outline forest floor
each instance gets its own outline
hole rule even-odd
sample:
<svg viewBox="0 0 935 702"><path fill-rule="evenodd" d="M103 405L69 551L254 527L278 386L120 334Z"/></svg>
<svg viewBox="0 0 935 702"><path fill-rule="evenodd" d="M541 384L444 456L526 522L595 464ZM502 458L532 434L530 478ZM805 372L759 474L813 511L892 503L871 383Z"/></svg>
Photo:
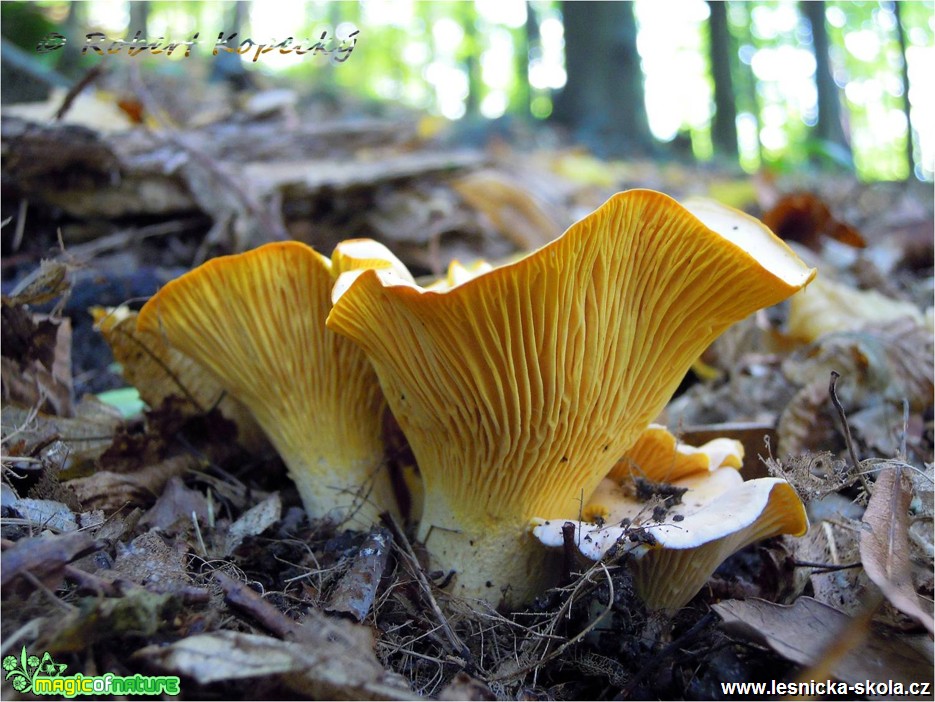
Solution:
<svg viewBox="0 0 935 702"><path fill-rule="evenodd" d="M178 675L185 699L331 698L336 699L730 699L721 682L817 681L931 683L933 570L933 198L930 184L865 182L815 169L751 176L729 168L656 161L605 161L513 123L491 138L467 128L446 135L427 117L326 118L282 93L260 94L248 106L199 121L152 118L118 129L129 113L104 94L82 94L71 110L88 124L32 122L8 109L3 118L2 574L4 698L27 698L35 674ZM723 563L698 595L672 617L647 610L635 592L626 557L566 566L565 584L514 612L450 596L419 564L420 551L407 524L383 523L367 533L307 518L280 459L260 440L239 442L222 410L192 411L165 387L129 390L89 309L139 306L163 284L211 257L285 238L304 240L326 255L341 239L367 236L385 243L418 276L440 276L451 259L496 261L546 244L617 191L636 187L656 189L677 198L705 195L764 218L834 289L816 292L824 307L809 313L806 331L790 318L788 302L739 324L710 347L660 418L687 443L717 434L745 443L744 478L787 478L807 505L812 527L804 538L776 537L745 548ZM148 115L172 99L140 90L135 104ZM402 465L406 441L400 434L389 462ZM346 593L374 584L364 604ZM847 697L875 697L852 688Z"/></svg>

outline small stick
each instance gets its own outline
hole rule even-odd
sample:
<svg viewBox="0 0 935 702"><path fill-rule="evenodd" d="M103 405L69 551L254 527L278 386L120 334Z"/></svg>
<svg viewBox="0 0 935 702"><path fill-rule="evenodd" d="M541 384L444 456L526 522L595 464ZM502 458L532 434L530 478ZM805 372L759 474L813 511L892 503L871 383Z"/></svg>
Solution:
<svg viewBox="0 0 935 702"><path fill-rule="evenodd" d="M576 558L575 553L577 550L575 542L575 537L576 531L574 523L570 522L565 522L562 527L563 545L563 569L561 585L569 585L573 581L572 572L576 563Z"/></svg>
<svg viewBox="0 0 935 702"><path fill-rule="evenodd" d="M870 492L869 485L865 477L861 472L859 463L845 412L836 394L836 381L841 375L833 369L830 374L829 392L831 400L840 417L843 427L847 449L848 449L855 473L860 480L865 491L869 494Z"/></svg>
<svg viewBox="0 0 935 702"><path fill-rule="evenodd" d="M902 430L900 438L899 460L903 461L907 461L907 441L909 417L909 405L908 400L904 398L902 402L903 408L903 415Z"/></svg>
<svg viewBox="0 0 935 702"><path fill-rule="evenodd" d="M433 612L453 649L454 653L466 662L468 668L474 668L470 652L466 645L462 642L450 626L431 592L431 586L421 567L408 539L391 514L383 512L381 519L391 531L395 542L401 549L418 580Z"/></svg>
<svg viewBox="0 0 935 702"><path fill-rule="evenodd" d="M794 560L793 563L793 567L798 568L803 568L805 567L818 569L819 573L816 574L831 572L861 567L863 563L859 562L850 564L833 564L805 561Z"/></svg>
<svg viewBox="0 0 935 702"><path fill-rule="evenodd" d="M225 601L234 608L249 615L263 627L278 637L285 639L295 637L299 632L302 626L287 617L275 607L261 597L243 582L234 579L221 571L215 571L212 576L225 592Z"/></svg>
<svg viewBox="0 0 935 702"><path fill-rule="evenodd" d="M198 521L197 515L195 510L192 510L190 517L194 528L199 546L201 550L201 556L206 559L207 556L207 550L202 535Z"/></svg>
<svg viewBox="0 0 935 702"><path fill-rule="evenodd" d="M25 198L20 201L18 209L17 220L12 247L12 251L18 251L22 243L25 229L26 216L29 203L28 199Z"/></svg>
<svg viewBox="0 0 935 702"><path fill-rule="evenodd" d="M101 63L96 65L86 72L84 76L68 90L59 108L52 119L56 122L61 121L65 116L80 93L105 73L104 64Z"/></svg>

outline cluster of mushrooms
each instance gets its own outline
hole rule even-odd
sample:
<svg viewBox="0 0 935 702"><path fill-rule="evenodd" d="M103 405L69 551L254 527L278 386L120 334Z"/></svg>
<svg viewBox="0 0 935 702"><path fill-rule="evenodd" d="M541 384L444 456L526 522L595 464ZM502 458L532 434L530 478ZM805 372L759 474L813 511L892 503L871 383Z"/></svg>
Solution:
<svg viewBox="0 0 935 702"><path fill-rule="evenodd" d="M730 325L797 292L816 275L779 239L755 218L705 200L683 205L658 192L635 190L618 194L551 243L507 266L452 267L446 280L420 288L402 263L380 243L359 239L339 243L330 260L299 242L272 243L242 254L214 259L165 286L139 312L137 331L156 334L211 373L226 391L248 407L286 464L310 516L370 525L383 512L399 513L384 457L383 414L388 407L409 442L418 466L418 533L436 568L455 572L451 587L456 594L514 607L527 601L556 580L547 546L562 546L565 523L572 522L582 558L599 559L619 541L633 550L636 586L651 607L673 610L688 602L724 558L754 540L785 533L800 535L808 528L803 505L789 484L772 478L743 482L738 471L743 449L732 442L693 449L679 445L662 427L650 426L699 354ZM679 487L663 514L639 503L634 486L642 480ZM619 539L638 530L643 538Z"/></svg>

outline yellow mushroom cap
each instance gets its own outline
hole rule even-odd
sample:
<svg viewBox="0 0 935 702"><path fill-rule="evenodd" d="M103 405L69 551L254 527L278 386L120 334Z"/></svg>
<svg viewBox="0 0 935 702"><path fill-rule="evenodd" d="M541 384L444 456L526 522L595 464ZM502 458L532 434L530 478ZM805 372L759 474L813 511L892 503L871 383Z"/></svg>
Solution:
<svg viewBox="0 0 935 702"><path fill-rule="evenodd" d="M713 470L722 466L740 468L743 462L744 448L741 442L726 438L715 439L697 448L677 441L676 437L661 425L651 424L639 437L623 458L615 464L607 477L617 481L639 477L655 482L670 482L699 471Z"/></svg>
<svg viewBox="0 0 935 702"><path fill-rule="evenodd" d="M385 403L375 374L362 351L349 340L324 328L333 284L339 274L360 266L397 266L396 258L376 242L351 241L338 246L331 261L299 242L272 243L242 254L216 258L164 286L141 310L138 320L139 331L164 335L168 343L210 371L228 392L248 406L286 464L310 515L341 520L353 514L358 522L369 523L382 510L395 509L392 488L383 466L381 423Z"/></svg>
<svg viewBox="0 0 935 702"><path fill-rule="evenodd" d="M692 362L725 328L759 308L779 302L806 284L815 273L755 218L708 203L695 203L690 211L663 194L640 190L618 194L559 238L526 257L444 291L425 291L390 271L368 270L336 285L328 327L358 342L371 359L393 412L410 443L425 481L425 509L418 533L440 565L458 570L456 589L462 594L498 599L501 587L511 585L513 601L522 601L540 586L535 543L527 529L533 516L574 517L589 494L666 403Z"/></svg>

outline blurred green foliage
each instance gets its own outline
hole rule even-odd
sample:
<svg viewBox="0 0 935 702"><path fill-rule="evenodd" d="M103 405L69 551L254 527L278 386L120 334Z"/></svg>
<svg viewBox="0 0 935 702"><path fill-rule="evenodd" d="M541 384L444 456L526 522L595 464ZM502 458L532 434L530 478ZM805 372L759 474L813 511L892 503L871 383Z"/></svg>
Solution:
<svg viewBox="0 0 935 702"><path fill-rule="evenodd" d="M560 1L480 0L459 3L367 0L360 2L249 3L239 35L260 43L292 36L299 40L340 36L358 28L358 43L346 63L335 63L322 56L282 57L266 54L243 68L265 75L264 82L283 81L299 90L346 96L363 101L400 105L447 118L493 119L505 114L532 121L549 117L554 96L564 83ZM732 70L738 117L739 164L750 172L765 165L786 170L811 163L853 168L863 180L910 178L907 138L913 137L915 177L931 180L935 149L931 68L933 56L933 2L902 2L899 9L906 51L900 47L896 11L892 2L839 0L826 2L826 24L831 44L831 58L854 158L811 137L816 118L813 51L809 28L794 2L731 2L727 2L734 62ZM711 118L714 90L707 64L707 8L702 0L684 0L676 18L669 3L635 0L641 35L666 36L665 52L694 60L668 69L650 53L660 48L638 39L645 76L666 83L666 70L682 70L696 82L693 113L672 121L666 98L674 111L686 96L676 86L661 98L656 91L647 116L658 141L673 142L673 152L685 153L679 142L689 138L693 155L701 161L712 157ZM62 31L75 5L84 5L80 32L68 41L83 42L82 33L98 30L115 37L133 37L128 2L83 2L2 2L2 29L5 39L31 52L44 33ZM231 31L232 3L149 1L148 34L185 42L195 30L201 33L197 60L212 61L210 51L218 32ZM138 58L145 70L189 70L179 59L153 56ZM911 131L907 124L902 62L908 60ZM49 64L74 59L62 51L35 57ZM87 55L80 60L85 69L102 59ZM665 34L666 23L678 24L680 30ZM689 74L687 63L703 68ZM705 107L704 90L713 97Z"/></svg>

